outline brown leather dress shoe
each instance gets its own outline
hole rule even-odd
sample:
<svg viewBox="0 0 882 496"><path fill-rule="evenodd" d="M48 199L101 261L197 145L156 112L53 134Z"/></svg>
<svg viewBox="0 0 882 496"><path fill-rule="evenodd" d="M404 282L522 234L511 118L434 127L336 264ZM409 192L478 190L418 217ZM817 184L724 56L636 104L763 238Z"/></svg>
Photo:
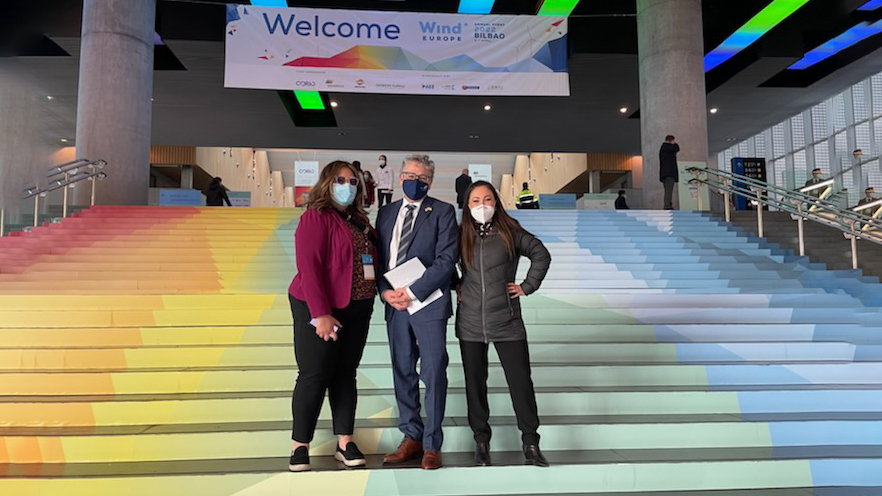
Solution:
<svg viewBox="0 0 882 496"><path fill-rule="evenodd" d="M423 453L421 468L428 470L432 470L437 469L442 467L441 455L439 451L434 451L428 450Z"/></svg>
<svg viewBox="0 0 882 496"><path fill-rule="evenodd" d="M406 436L397 449L392 453L384 455L383 461L384 463L395 464L405 462L419 457L423 455L422 443Z"/></svg>

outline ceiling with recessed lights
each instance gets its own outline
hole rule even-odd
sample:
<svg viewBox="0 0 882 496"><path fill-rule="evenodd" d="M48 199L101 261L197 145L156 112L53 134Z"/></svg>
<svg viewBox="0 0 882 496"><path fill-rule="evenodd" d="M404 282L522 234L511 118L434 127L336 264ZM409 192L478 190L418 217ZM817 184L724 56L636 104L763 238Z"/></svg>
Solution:
<svg viewBox="0 0 882 496"><path fill-rule="evenodd" d="M341 93L312 95L324 110L310 110L293 93L223 88L223 0L158 0L156 30L153 118L153 143L170 144L347 149L485 151L616 151L640 153L639 104L635 0L584 0L577 2L570 17L570 97L476 97L345 94ZM711 152L725 149L731 141L748 137L882 69L882 9L865 0L703 0L708 108L718 110L708 116ZM69 140L74 136L81 0L30 0L5 9L6 20L15 20L10 29L0 31L0 64L12 66L53 99L42 101L45 133ZM461 0L341 0L309 1L287 0L291 6L437 12L457 12ZM469 0L497 14L535 14L543 2L535 0Z"/></svg>

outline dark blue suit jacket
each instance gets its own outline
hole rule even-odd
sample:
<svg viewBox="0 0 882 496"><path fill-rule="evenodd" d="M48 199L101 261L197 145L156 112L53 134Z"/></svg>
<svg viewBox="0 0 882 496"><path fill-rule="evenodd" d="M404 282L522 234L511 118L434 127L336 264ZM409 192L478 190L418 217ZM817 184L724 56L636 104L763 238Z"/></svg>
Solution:
<svg viewBox="0 0 882 496"><path fill-rule="evenodd" d="M458 232L454 206L427 196L423 201L414 223L414 236L408 250L406 258L398 261L398 265L412 258L419 258L426 268L425 274L410 287L411 292L420 300L424 300L437 289L441 289L444 296L418 312L410 316L409 321L415 323L447 319L452 315L452 305L450 291L451 278L458 255ZM383 276L388 269L389 261L389 250L397 217L403 200L399 200L380 209L376 222L379 240L378 245L377 283L380 294L385 290L394 289ZM389 321L396 310L387 303L386 308L386 320Z"/></svg>

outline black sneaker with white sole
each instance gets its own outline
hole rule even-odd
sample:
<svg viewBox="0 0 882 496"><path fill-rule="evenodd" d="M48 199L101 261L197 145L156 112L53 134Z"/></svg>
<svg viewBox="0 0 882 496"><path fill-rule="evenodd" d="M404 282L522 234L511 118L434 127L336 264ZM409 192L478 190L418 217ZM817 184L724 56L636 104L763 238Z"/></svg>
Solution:
<svg viewBox="0 0 882 496"><path fill-rule="evenodd" d="M300 446L291 453L289 463L289 471L295 472L310 471L310 462L308 450L307 446Z"/></svg>
<svg viewBox="0 0 882 496"><path fill-rule="evenodd" d="M365 457L354 442L349 442L346 446L346 450L341 450L338 444L334 457L336 460L341 462L348 467L355 467L364 466L366 462Z"/></svg>

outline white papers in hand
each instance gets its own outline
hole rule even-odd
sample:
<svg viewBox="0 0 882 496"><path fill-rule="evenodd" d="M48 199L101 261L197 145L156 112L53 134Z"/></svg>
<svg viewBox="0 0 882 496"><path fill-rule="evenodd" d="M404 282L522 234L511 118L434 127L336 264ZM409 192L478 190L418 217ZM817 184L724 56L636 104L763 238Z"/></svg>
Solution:
<svg viewBox="0 0 882 496"><path fill-rule="evenodd" d="M409 287L425 273L426 268L418 258L413 258L385 273L385 277L390 284L396 289ZM407 309L408 313L412 315L436 300L442 297L442 293L439 288L432 293L424 301L412 300Z"/></svg>

